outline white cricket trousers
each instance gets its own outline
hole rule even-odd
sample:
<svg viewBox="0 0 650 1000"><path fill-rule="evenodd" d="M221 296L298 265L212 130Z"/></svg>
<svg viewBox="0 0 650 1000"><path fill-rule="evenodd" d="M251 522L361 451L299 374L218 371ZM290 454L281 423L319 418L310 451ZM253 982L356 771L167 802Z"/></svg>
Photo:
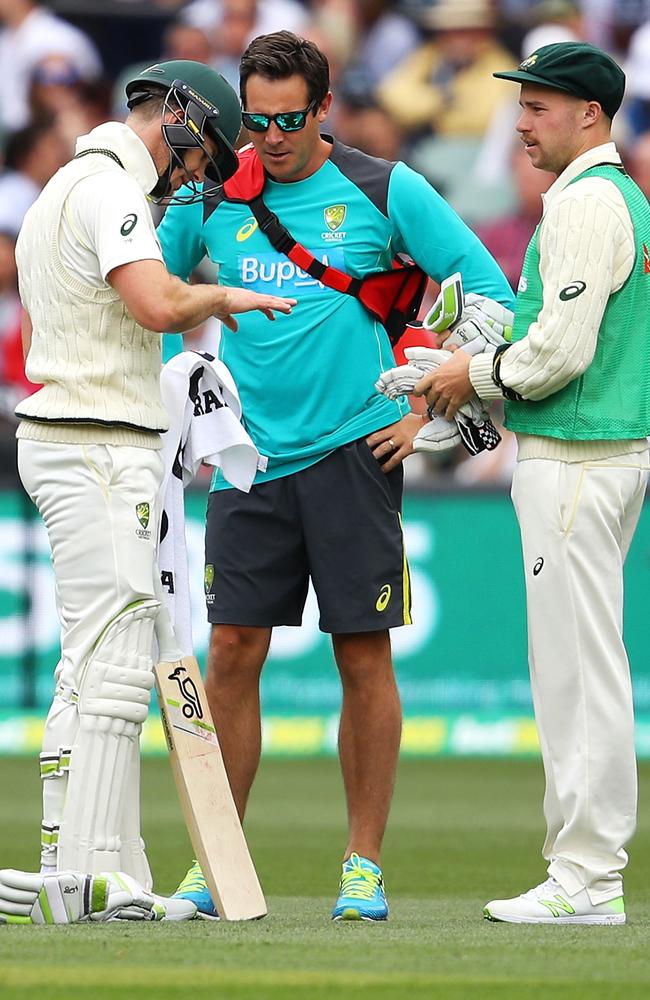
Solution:
<svg viewBox="0 0 650 1000"><path fill-rule="evenodd" d="M585 887L594 905L622 894L622 870L627 861L625 847L636 827L637 789L632 692L629 665L623 641L623 566L641 511L647 478L648 452L578 464L531 458L518 463L513 479L512 496L521 531L527 599L528 643L532 693L546 779L544 806L547 829L543 855L549 862L548 871L571 896Z"/></svg>
<svg viewBox="0 0 650 1000"><path fill-rule="evenodd" d="M55 577L57 606L61 625L61 657L55 671L56 693L46 722L41 759L48 762L50 779L43 782L43 865L56 864L56 833L61 820L70 750L74 744L78 725L76 697L86 664L98 639L110 622L134 601L158 598L156 552L160 512L159 490L163 474L162 451L128 446L64 444L18 439L18 466L22 483L39 510L47 528Z"/></svg>

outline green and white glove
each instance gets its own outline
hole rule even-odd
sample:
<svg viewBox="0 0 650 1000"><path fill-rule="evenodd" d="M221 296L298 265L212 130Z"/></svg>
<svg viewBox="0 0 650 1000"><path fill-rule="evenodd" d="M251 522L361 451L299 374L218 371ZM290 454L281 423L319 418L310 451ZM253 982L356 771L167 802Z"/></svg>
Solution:
<svg viewBox="0 0 650 1000"><path fill-rule="evenodd" d="M134 910L132 919L149 920L155 919L152 894L146 891L135 879L124 873L104 873L92 875L74 871L62 871L48 874L32 873L11 869L0 870L0 923L43 924L70 924L89 920L102 922L115 919L126 910Z"/></svg>
<svg viewBox="0 0 650 1000"><path fill-rule="evenodd" d="M496 301L484 296L469 292L465 297L462 313L459 321L450 327L452 332L445 342L445 348L453 345L462 348L472 355L486 352L493 353L497 347L511 341L514 318L514 313Z"/></svg>

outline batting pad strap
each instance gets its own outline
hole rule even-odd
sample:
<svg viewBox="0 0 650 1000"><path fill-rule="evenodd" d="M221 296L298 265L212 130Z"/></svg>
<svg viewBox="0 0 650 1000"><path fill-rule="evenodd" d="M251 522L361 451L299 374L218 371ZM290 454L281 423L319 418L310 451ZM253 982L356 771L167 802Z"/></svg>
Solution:
<svg viewBox="0 0 650 1000"><path fill-rule="evenodd" d="M49 850L54 849L58 846L59 834L59 825L57 824L43 822L41 826L41 848Z"/></svg>
<svg viewBox="0 0 650 1000"><path fill-rule="evenodd" d="M70 767L70 761L71 751L69 748L65 749L60 748L57 753L43 752L39 754L39 764L41 780L62 777L64 773L68 771Z"/></svg>

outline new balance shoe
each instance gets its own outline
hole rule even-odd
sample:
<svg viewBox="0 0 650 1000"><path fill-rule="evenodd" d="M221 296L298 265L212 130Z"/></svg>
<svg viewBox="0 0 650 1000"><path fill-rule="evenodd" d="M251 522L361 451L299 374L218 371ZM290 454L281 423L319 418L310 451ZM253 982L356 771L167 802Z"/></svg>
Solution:
<svg viewBox="0 0 650 1000"><path fill-rule="evenodd" d="M623 896L598 904L592 904L585 888L570 897L556 880L551 877L544 882L519 896L503 900L494 900L486 904L483 911L486 920L519 923L581 924L624 924L626 920Z"/></svg>
<svg viewBox="0 0 650 1000"><path fill-rule="evenodd" d="M386 920L389 912L385 894L381 869L372 861L353 853L343 864L338 899L332 911L332 920L356 920L379 921Z"/></svg>
<svg viewBox="0 0 650 1000"><path fill-rule="evenodd" d="M194 860L190 868L171 899L187 900L195 905L197 911L195 916L200 919L213 920L218 920L219 916L214 906L209 890L198 861Z"/></svg>

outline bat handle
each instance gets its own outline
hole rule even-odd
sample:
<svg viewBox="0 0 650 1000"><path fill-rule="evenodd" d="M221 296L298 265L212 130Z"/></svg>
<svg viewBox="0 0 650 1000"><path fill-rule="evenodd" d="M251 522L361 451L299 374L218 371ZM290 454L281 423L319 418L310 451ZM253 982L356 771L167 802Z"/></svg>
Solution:
<svg viewBox="0 0 650 1000"><path fill-rule="evenodd" d="M162 585L157 578L155 587L157 599L161 603L155 621L154 630L159 649L159 654L158 658L160 662L175 662L193 653L181 650L174 631L166 604Z"/></svg>

